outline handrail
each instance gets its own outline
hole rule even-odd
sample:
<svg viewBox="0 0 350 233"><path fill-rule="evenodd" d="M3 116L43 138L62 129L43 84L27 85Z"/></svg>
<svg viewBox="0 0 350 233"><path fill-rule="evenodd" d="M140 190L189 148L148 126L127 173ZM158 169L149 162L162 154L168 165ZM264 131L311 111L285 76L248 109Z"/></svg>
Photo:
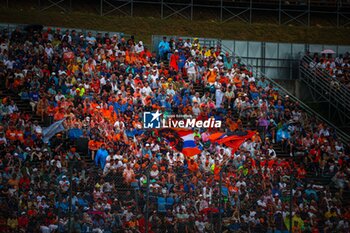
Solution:
<svg viewBox="0 0 350 233"><path fill-rule="evenodd" d="M315 69L324 75L326 77L323 77L319 75L317 76L323 78L328 78L325 80L332 80L333 78L329 73L324 70L317 67ZM342 89L342 91L344 91L348 96L350 92L350 91L348 87L347 87L341 83L339 83L339 84ZM310 57L306 57L303 59L307 59L308 62L312 62L312 59Z"/></svg>
<svg viewBox="0 0 350 233"><path fill-rule="evenodd" d="M332 98L333 99L344 107L344 108L349 109L350 105L350 96L340 90L334 88L336 87L332 87L330 83L314 74L310 70L306 68L301 65L299 68L302 73L308 76L309 79L313 79L315 84L316 85L320 88L330 93L333 93ZM299 78L304 79L305 79L304 75Z"/></svg>
<svg viewBox="0 0 350 233"><path fill-rule="evenodd" d="M339 86L340 89L337 92L337 96L335 97L339 99L339 103L343 104L345 99L347 104L345 107L349 108L350 106L350 90L342 84L343 83L338 82ZM334 80L334 78L329 74L322 69L315 67L316 73L312 76L316 78L321 82L323 83L327 86L330 86L330 84L328 80ZM309 57L304 57L302 61L302 63L307 62L308 67L311 61L313 60ZM319 75L317 74L323 74L323 76ZM304 64L301 64L301 65L302 66Z"/></svg>
<svg viewBox="0 0 350 233"><path fill-rule="evenodd" d="M260 75L261 77L265 77L271 84L279 89L280 94L284 95L288 95L291 100L299 103L299 105L307 114L312 115L321 120L334 129L339 138L345 143L346 143L350 142L350 137L348 134L341 130L332 123L318 113L300 100L295 96L288 91L283 87L272 79L268 77L262 72L256 69L256 73ZM220 47L224 50L225 49L233 55L239 58L240 58L241 62L251 69L252 72L255 68L255 67L250 65L245 62L246 61L236 53L234 53L229 49L224 46ZM256 79L260 79L257 76Z"/></svg>
<svg viewBox="0 0 350 233"><path fill-rule="evenodd" d="M315 74L318 77L327 82L327 80L332 80L333 78L329 73L324 70L317 67L315 67L315 70L319 71L319 74L323 74L323 76ZM349 92L349 89L345 86L343 84L339 83L342 89L342 91L344 91L348 96ZM304 61L302 62L308 62L308 67L311 61L312 63L312 59L309 57L303 57Z"/></svg>
<svg viewBox="0 0 350 233"><path fill-rule="evenodd" d="M338 111L342 113L344 117L350 119L350 118L349 112L345 111L350 109L344 108L340 108L329 98L325 97L323 93L322 94L322 90L333 94L332 96L333 98L335 97L334 93L333 93L330 91L331 87L328 88L330 89L325 90L318 85L317 86L317 81L314 87L314 85L310 85L310 87L320 95L324 97L324 99L327 99L329 103L333 106L338 109ZM301 68L300 70L302 74L308 75L306 70L304 70ZM308 77L311 78L313 77Z"/></svg>

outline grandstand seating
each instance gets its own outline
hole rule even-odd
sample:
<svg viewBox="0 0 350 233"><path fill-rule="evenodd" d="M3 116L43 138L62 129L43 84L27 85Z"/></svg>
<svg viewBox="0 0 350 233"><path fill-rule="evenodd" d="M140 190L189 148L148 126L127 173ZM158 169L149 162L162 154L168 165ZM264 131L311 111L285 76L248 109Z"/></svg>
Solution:
<svg viewBox="0 0 350 233"><path fill-rule="evenodd" d="M277 210L285 212L281 224L284 231L291 226L301 231L295 222L285 223L291 219L307 224L309 220L307 203L314 203L319 221L309 227L315 229L329 229L331 220L340 230L349 228L340 224L348 210L341 205L330 205L341 212L337 218L329 217L331 210L320 204L314 196L306 192L308 184L324 186L314 188L321 198L326 193L345 204L350 203L350 192L348 187L341 187L332 180L347 182L347 177L339 178L335 176L348 167L346 158L333 163L334 157L324 161L329 168L326 175L320 173L310 152L293 148L294 145L306 147L308 151L314 148L300 143L304 135L284 137L275 142L266 137L265 132L274 133L277 125L267 129L266 120L270 124L276 120L281 125L280 129L285 131L294 124L309 124L300 126L316 140L311 143L326 145L347 139L343 133L337 139L328 128L321 128L324 133L315 134L318 125L323 126L322 118L307 121L302 111L296 120L280 113L285 106L277 105L285 101L292 110L304 110L312 118L318 115L272 80L268 79L270 86L266 90L260 89L260 96L269 94L269 108L261 111L268 116L259 128L259 122L248 121L249 117L244 115L243 104L250 105L254 98L253 87L259 77L240 87L250 73L243 64L235 64L237 83L228 82L239 89L236 94L240 104L235 105L232 115L215 112L231 108L226 102L211 106L209 98L200 107L205 117L221 117L235 122L242 121L242 128L229 129L225 122L218 132L223 137L233 136L239 140L251 134L239 144L241 150L230 155L220 154L219 150L231 150L234 146L220 144L216 139L204 141L190 128L187 138L183 139L183 145L172 144L173 140L177 140L181 131L164 135L153 129L139 133L138 113L157 110L161 107L165 109L168 101L163 93L169 84L181 84L174 95L179 96L179 113L186 113L182 105L192 107L192 101L188 104L183 101L190 92L205 93L206 76L196 77L192 84L188 78L177 79L177 72L166 83L156 84L164 76L152 80L152 74L143 78L155 86L153 96L143 96L139 107L133 101L124 99L123 95L128 96L123 87L136 89L133 82L141 77L133 76L133 68L138 69L129 56L112 72L119 73L106 81L108 58L118 59L112 52L110 57L100 58L90 55L98 52L104 45L98 46L89 35L89 43L81 44L87 48L82 67L77 66L80 74L72 72L70 76L77 76L76 84L61 82L61 87L71 86L73 91L66 95L75 97L68 101L59 96L53 102L58 106L56 110L57 122L48 128L54 132L49 144L41 143L40 133L30 135L35 139L31 150L46 152L54 150L43 159L38 154L34 160L19 157L15 145L22 147L19 153L27 149L21 140L11 139L11 133L6 133L10 146L2 146L4 163L1 167L7 190L3 192L5 200L18 200L18 211L11 209L5 201L0 202L10 214L5 225L2 221L0 227L4 225L14 231L28 228L15 226L15 219L29 215L28 227L33 232L42 232L56 226L59 232L68 232L73 227L82 230L83 226L88 226L99 232L108 232L141 230L141 222L149 221L151 226L150 232L160 232L176 224L179 230L189 228L188 232L199 232L194 220L202 221L216 232L222 231L222 216L230 226L234 212L239 211L242 231L268 232L268 223ZM87 145L91 150L98 149L94 161L81 143L85 138L69 139L65 131L76 127L91 137ZM32 114L31 109L13 90L1 89L1 96L16 101L20 110ZM174 60L178 51L176 47L170 53L170 62L165 61L165 66L176 69L177 64ZM194 156L184 153L185 141L202 152ZM10 176L10 172L21 175L20 189L16 190ZM17 122L7 115L1 126L11 129ZM287 218L290 210L284 207L291 204L292 211L296 211L299 204L306 205L301 212ZM219 55L206 55L209 62L221 66ZM47 191L54 192L48 208L42 203ZM58 67L49 71L61 72L62 80L70 69ZM117 90L108 89L110 82L120 78ZM221 90L220 77L214 76L213 87ZM55 131L60 127L53 127L63 119L67 130ZM93 94L87 93L82 81L90 82ZM70 49L60 45L66 43L64 39L55 41L58 45L57 50ZM270 146L278 154L276 158L262 146ZM278 198L273 210L267 204L272 198ZM117 217L121 219L122 225L111 229ZM49 183L50 188L45 188L45 178L57 178ZM64 163L61 168L51 163L52 159ZM130 37L128 51L132 53L134 42ZM332 150L328 156L339 156L340 152ZM24 80L24 89L35 85ZM138 131L132 136L126 137L126 131ZM153 73L158 73L157 64L152 64ZM118 168L114 170L110 168L116 159ZM114 46L124 47L123 42L116 41ZM146 59L143 66L151 68L150 62ZM96 77L101 86L97 86L91 75ZM54 79L47 87L55 87L56 83ZM212 67L204 72L212 76ZM301 195L293 194L293 190L301 190ZM199 208L193 208L196 202L201 202ZM275 185L281 185L276 191L272 194ZM129 69L128 73L122 67L126 64ZM220 99L215 93L211 93L213 98ZM209 149L201 144L209 142ZM176 161L167 157L175 155ZM191 162L199 164L190 168ZM279 117L273 117L275 109ZM304 173L304 164L309 171ZM65 115L61 116L59 111L64 111ZM30 182L25 186L27 176ZM254 136L254 144L249 142ZM164 96L165 101L157 100ZM291 182L283 180L286 176ZM34 202L37 206L27 204ZM100 70L91 73L95 68Z"/></svg>

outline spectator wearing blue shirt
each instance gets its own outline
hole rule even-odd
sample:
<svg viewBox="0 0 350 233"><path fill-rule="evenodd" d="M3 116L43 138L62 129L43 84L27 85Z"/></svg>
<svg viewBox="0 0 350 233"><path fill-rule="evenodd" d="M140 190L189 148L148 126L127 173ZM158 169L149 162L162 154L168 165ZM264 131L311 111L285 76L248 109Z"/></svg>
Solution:
<svg viewBox="0 0 350 233"><path fill-rule="evenodd" d="M150 144L148 143L146 143L145 147L142 148L142 154L143 158L147 153L149 155L149 159L152 159L152 152L150 148Z"/></svg>
<svg viewBox="0 0 350 233"><path fill-rule="evenodd" d="M274 197L277 193L278 194L280 198L282 195L281 191L279 190L278 185L275 185L272 190L272 194Z"/></svg>
<svg viewBox="0 0 350 233"><path fill-rule="evenodd" d="M317 202L318 200L318 196L316 191L312 188L310 184L307 186L307 189L305 191L306 194L308 199L310 200L312 197L313 195L313 197Z"/></svg>
<svg viewBox="0 0 350 233"><path fill-rule="evenodd" d="M191 106L192 99L189 95L189 94L190 93L186 92L182 100L182 104L185 106L187 106L189 103Z"/></svg>
<svg viewBox="0 0 350 233"><path fill-rule="evenodd" d="M171 111L171 106L172 108L171 103L171 101L169 97L167 96L164 103L163 103L162 107L164 107L167 111Z"/></svg>
<svg viewBox="0 0 350 233"><path fill-rule="evenodd" d="M106 159L108 155L108 151L105 149L105 145L103 143L101 147L99 150L98 149L95 157L95 163L96 165L100 165L103 170L104 168L106 163Z"/></svg>
<svg viewBox="0 0 350 233"><path fill-rule="evenodd" d="M163 60L167 60L167 55L170 51L170 47L169 42L166 41L167 38L165 37L163 37L163 40L159 43L158 47L160 59Z"/></svg>
<svg viewBox="0 0 350 233"><path fill-rule="evenodd" d="M183 52L180 52L180 56L179 58L178 65L179 71L181 71L185 65L186 60L187 60Z"/></svg>
<svg viewBox="0 0 350 233"><path fill-rule="evenodd" d="M35 108L39 100L39 95L37 91L33 89L29 94L30 102L31 108L32 106L32 111L35 112Z"/></svg>
<svg viewBox="0 0 350 233"><path fill-rule="evenodd" d="M166 95L164 90L162 90L160 94L158 94L157 100L160 104L162 107L166 99Z"/></svg>
<svg viewBox="0 0 350 233"><path fill-rule="evenodd" d="M279 112L284 111L284 106L282 105L282 101L280 100L278 100L276 105L275 106L275 110L276 108Z"/></svg>
<svg viewBox="0 0 350 233"><path fill-rule="evenodd" d="M258 81L257 86L258 87L260 87L264 89L268 86L268 82L266 81L265 77L260 77L262 78Z"/></svg>
<svg viewBox="0 0 350 233"><path fill-rule="evenodd" d="M88 32L88 34L85 39L86 39L87 42L93 46L95 46L96 42L96 38L94 36L93 37L91 32L90 32Z"/></svg>
<svg viewBox="0 0 350 233"><path fill-rule="evenodd" d="M192 183L188 180L186 184L184 186L184 190L186 193L190 193L194 192L195 188L194 184Z"/></svg>
<svg viewBox="0 0 350 233"><path fill-rule="evenodd" d="M173 98L173 104L176 108L177 107L181 104L182 99L179 93L177 93Z"/></svg>

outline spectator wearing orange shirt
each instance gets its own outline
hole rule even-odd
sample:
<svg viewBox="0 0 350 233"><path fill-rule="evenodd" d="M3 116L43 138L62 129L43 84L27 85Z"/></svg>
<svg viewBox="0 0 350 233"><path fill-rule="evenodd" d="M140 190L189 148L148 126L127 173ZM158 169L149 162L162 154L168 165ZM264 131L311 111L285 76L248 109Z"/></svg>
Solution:
<svg viewBox="0 0 350 233"><path fill-rule="evenodd" d="M96 151L100 148L101 144L101 143L97 141L93 138L88 142L88 148L91 154L91 157L94 162L94 160Z"/></svg>
<svg viewBox="0 0 350 233"><path fill-rule="evenodd" d="M198 171L199 167L198 163L193 160L195 159L192 159L188 160L188 170L194 173L196 173Z"/></svg>
<svg viewBox="0 0 350 233"><path fill-rule="evenodd" d="M48 107L46 113L47 111L47 113L49 124L52 124L53 122L53 120L55 113L57 110L54 105L53 103L50 103Z"/></svg>
<svg viewBox="0 0 350 233"><path fill-rule="evenodd" d="M58 113L57 111L54 115L54 121L58 121L63 119L65 116L65 109L61 107L60 109L59 107Z"/></svg>
<svg viewBox="0 0 350 233"><path fill-rule="evenodd" d="M21 129L17 129L15 130L16 136L16 140L20 141L22 144L24 141L24 134L22 130Z"/></svg>
<svg viewBox="0 0 350 233"><path fill-rule="evenodd" d="M13 141L17 140L16 134L16 130L14 126L12 124L6 132L6 138L11 141Z"/></svg>
<svg viewBox="0 0 350 233"><path fill-rule="evenodd" d="M304 165L300 166L297 170L297 178L300 179L304 179L306 176L306 171L304 167Z"/></svg>

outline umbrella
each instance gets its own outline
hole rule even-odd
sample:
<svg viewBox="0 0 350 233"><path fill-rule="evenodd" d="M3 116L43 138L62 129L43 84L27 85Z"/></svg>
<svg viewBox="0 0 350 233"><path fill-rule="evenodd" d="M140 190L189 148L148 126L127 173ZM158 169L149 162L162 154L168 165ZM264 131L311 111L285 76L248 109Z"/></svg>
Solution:
<svg viewBox="0 0 350 233"><path fill-rule="evenodd" d="M336 53L332 50L330 49L326 49L320 52L323 54L334 54Z"/></svg>

